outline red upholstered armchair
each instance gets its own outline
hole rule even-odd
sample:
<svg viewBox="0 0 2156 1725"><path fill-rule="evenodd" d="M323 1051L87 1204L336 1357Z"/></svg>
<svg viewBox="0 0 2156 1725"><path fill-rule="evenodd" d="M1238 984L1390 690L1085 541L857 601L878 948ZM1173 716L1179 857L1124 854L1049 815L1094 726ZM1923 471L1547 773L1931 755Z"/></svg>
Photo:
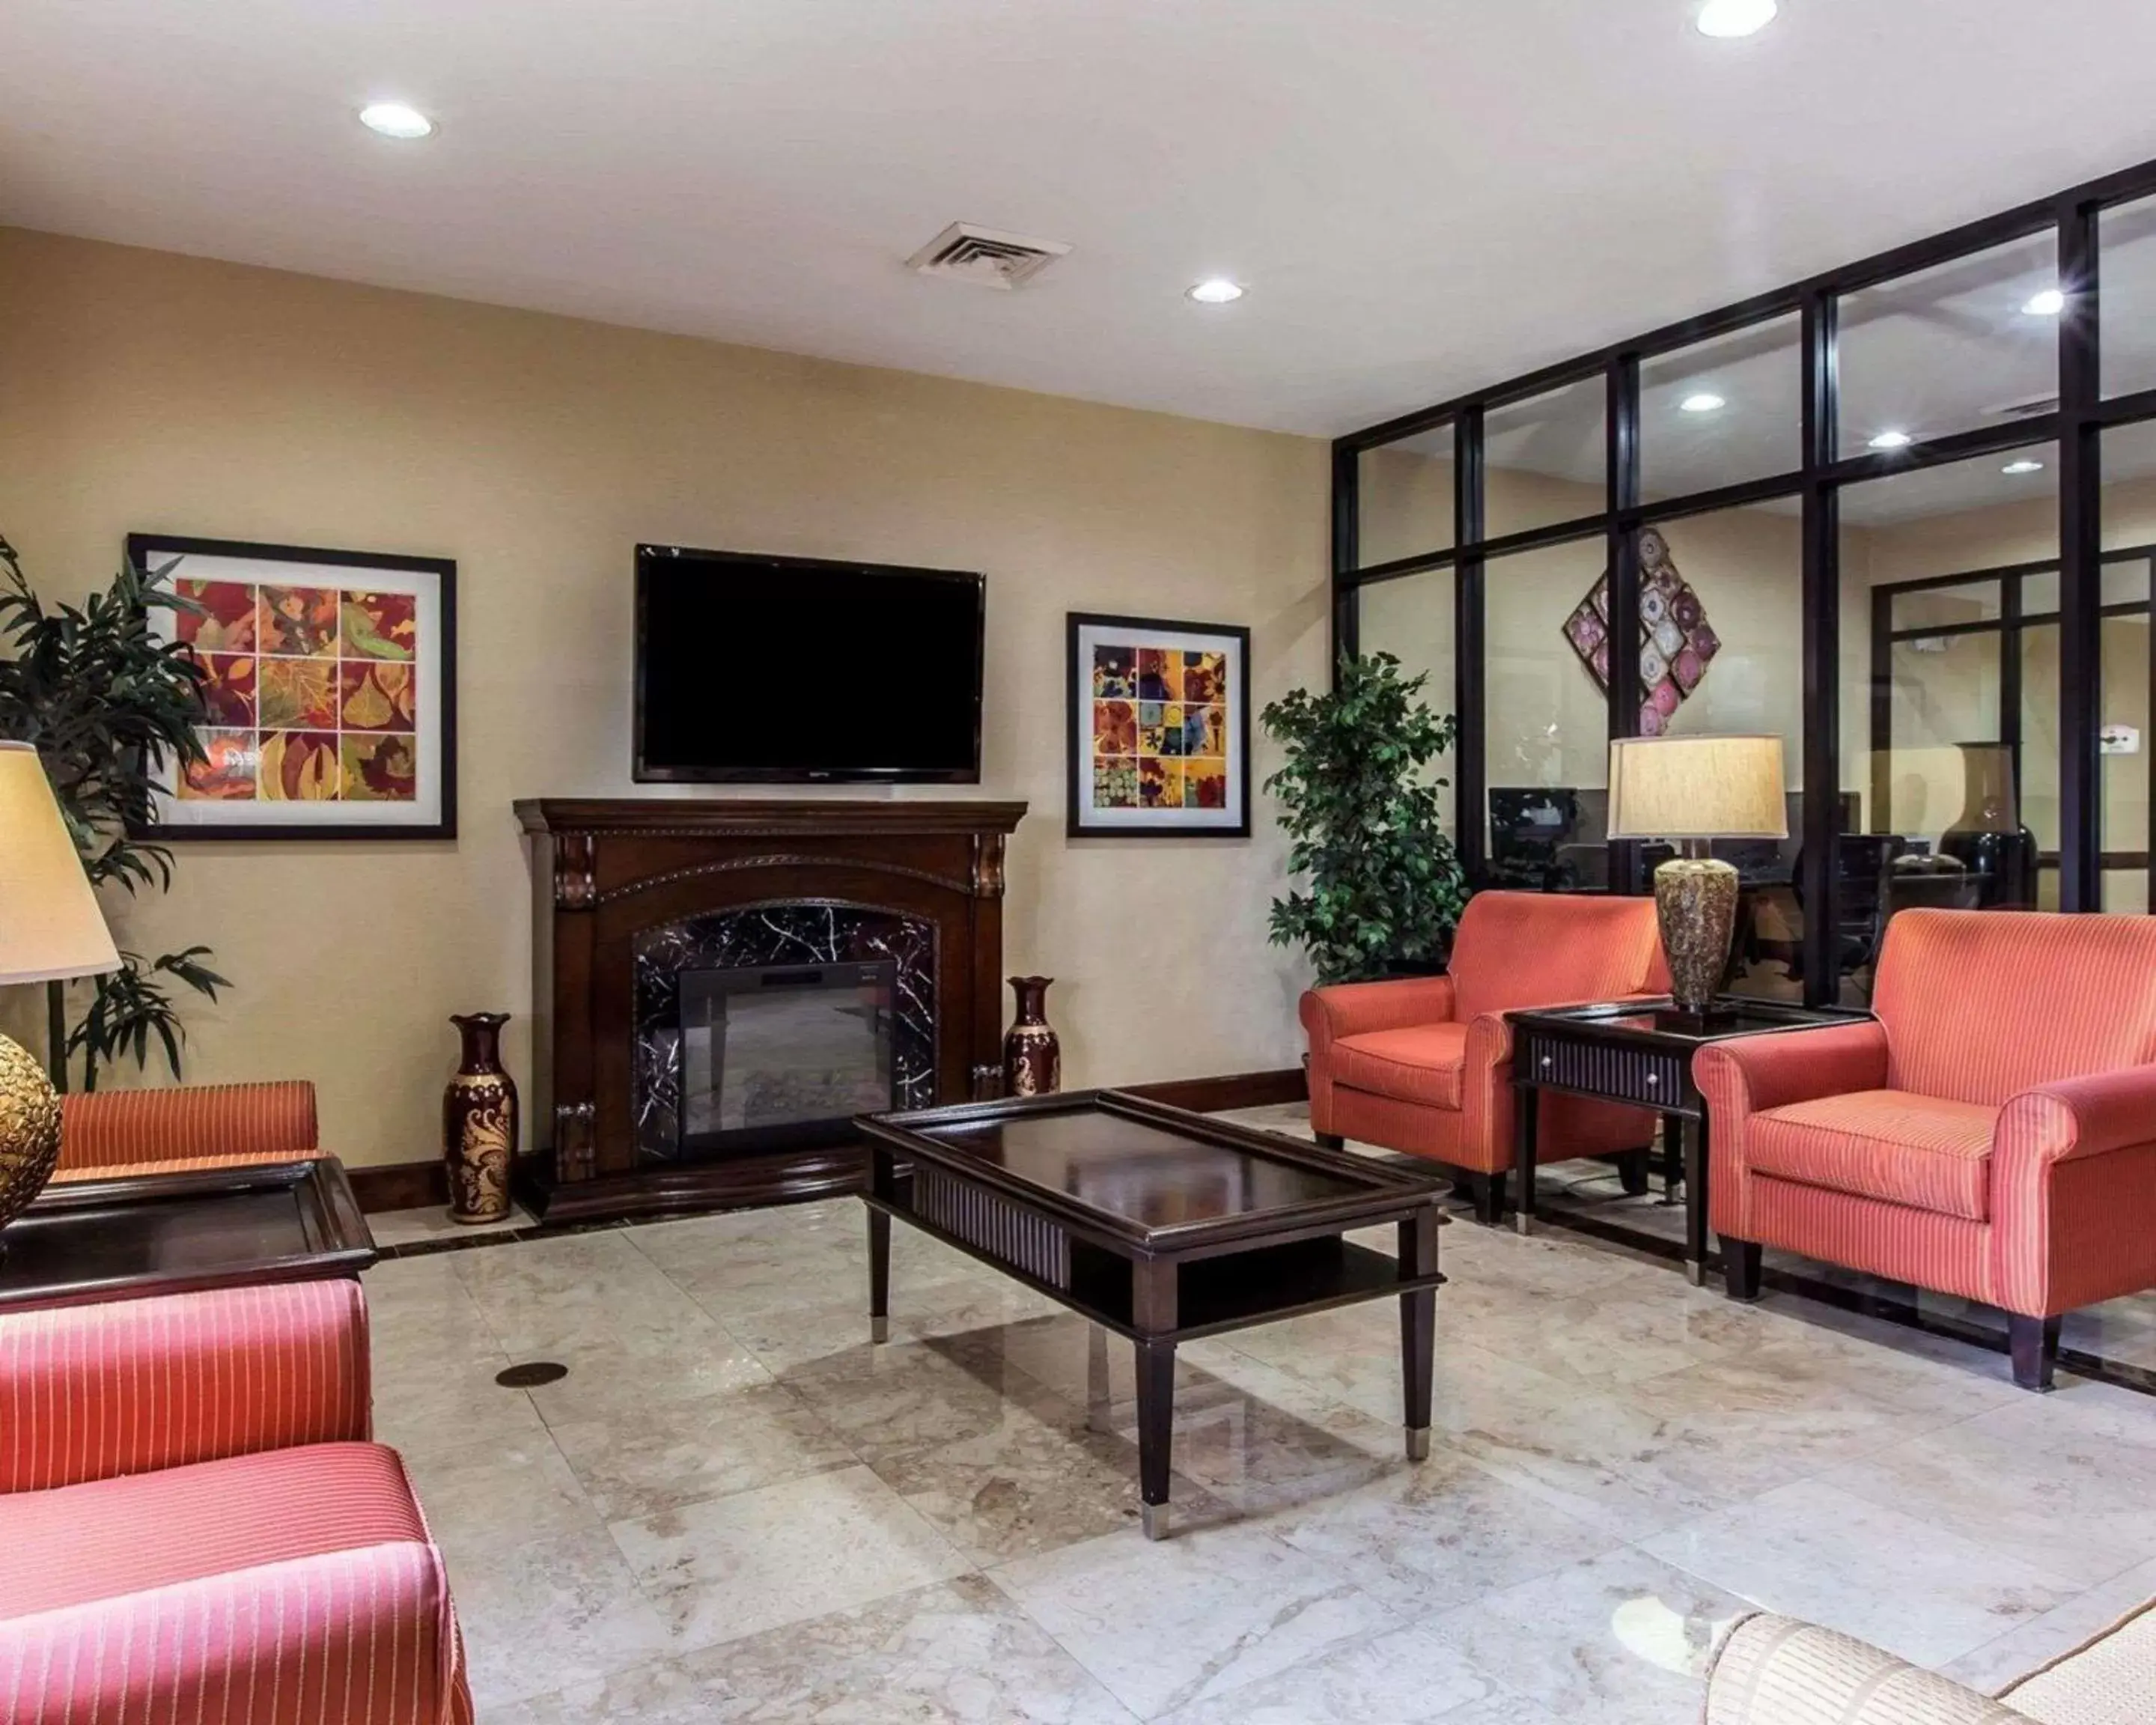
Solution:
<svg viewBox="0 0 2156 1725"><path fill-rule="evenodd" d="M1312 1127L1327 1142L1349 1137L1436 1160L1457 1171L1474 1194L1478 1219L1492 1224L1501 1217L1514 1147L1509 1009L1614 999L1667 989L1653 901L1641 898L1488 891L1471 900L1457 931L1447 975L1342 985L1306 992L1300 1009L1310 1049L1308 1075ZM1539 1111L1537 1155L1541 1163L1609 1153L1636 1153L1625 1164L1628 1188L1645 1190L1646 1153L1657 1122L1647 1111L1552 1095Z"/></svg>
<svg viewBox="0 0 2156 1725"><path fill-rule="evenodd" d="M2016 1382L2033 1389L2049 1387L2064 1312L2156 1286L2156 917L1910 909L1891 922L1877 968L1873 1023L1732 1040L1702 1050L1694 1072L1711 1111L1711 1209L1732 1297L1756 1296L1763 1245L2002 1307L2008 1315Z"/></svg>
<svg viewBox="0 0 2156 1725"><path fill-rule="evenodd" d="M356 1281L221 1290L0 1317L0 1719L99 1725L203 1719L236 1725L469 1725L472 1709L444 1567L395 1452L364 1440L369 1428L365 1307Z"/></svg>
<svg viewBox="0 0 2156 1725"><path fill-rule="evenodd" d="M320 1155L314 1087L303 1080L69 1094L63 1097L62 1147L56 1180L83 1180L299 1160Z"/></svg>

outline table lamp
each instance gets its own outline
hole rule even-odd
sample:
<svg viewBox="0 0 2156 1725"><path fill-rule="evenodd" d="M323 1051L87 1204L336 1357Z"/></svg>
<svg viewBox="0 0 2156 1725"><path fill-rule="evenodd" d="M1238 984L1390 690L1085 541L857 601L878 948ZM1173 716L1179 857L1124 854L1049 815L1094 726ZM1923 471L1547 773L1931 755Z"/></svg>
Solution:
<svg viewBox="0 0 2156 1725"><path fill-rule="evenodd" d="M1727 966L1737 908L1738 875L1735 866L1707 855L1707 841L1715 838L1780 839L1788 837L1781 739L1769 735L1623 739L1611 742L1609 775L1609 839L1680 840L1682 853L1656 869L1655 891L1659 926L1676 1004L1687 1012L1700 1014L1712 1002Z"/></svg>
<svg viewBox="0 0 2156 1725"><path fill-rule="evenodd" d="M28 743L0 741L0 985L74 978L116 969L121 961L36 750ZM18 1044L0 1034L0 1230L25 1209L49 1178L59 1158L61 1111L54 1087L38 1062Z"/></svg>

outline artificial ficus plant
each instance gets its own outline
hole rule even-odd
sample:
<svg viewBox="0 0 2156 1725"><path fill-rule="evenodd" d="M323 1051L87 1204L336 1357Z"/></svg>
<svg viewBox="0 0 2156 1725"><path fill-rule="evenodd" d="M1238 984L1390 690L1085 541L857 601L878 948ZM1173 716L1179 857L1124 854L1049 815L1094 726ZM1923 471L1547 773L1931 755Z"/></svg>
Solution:
<svg viewBox="0 0 2156 1725"><path fill-rule="evenodd" d="M82 605L46 608L28 582L15 550L0 540L0 736L36 747L94 888L116 883L131 894L170 890L174 861L167 847L136 837L155 824L155 779L168 760L183 764L203 757L195 727L203 720L203 670L187 647L157 639L148 626L151 608L190 609L189 603L162 584L169 567L150 572L127 565ZM170 989L176 983L213 999L228 980L208 968L209 947L196 945L151 959L123 950L120 970L87 979L90 994L70 1024L67 983L48 983L49 1060L56 1087L65 1089L78 1057L85 1090L95 1090L100 1068L126 1056L146 1066L154 1038L174 1079L180 1077L184 1029Z"/></svg>
<svg viewBox="0 0 2156 1725"><path fill-rule="evenodd" d="M1303 944L1322 984L1380 977L1394 962L1429 960L1442 954L1467 900L1466 883L1453 843L1443 829L1437 791L1448 782L1428 770L1455 742L1455 718L1433 714L1418 698L1427 676L1403 677L1395 656L1382 654L1342 656L1333 687L1320 694L1298 690L1265 706L1260 719L1268 733L1286 747L1287 762L1265 780L1291 842L1290 869L1307 883L1271 905L1270 937L1276 945Z"/></svg>

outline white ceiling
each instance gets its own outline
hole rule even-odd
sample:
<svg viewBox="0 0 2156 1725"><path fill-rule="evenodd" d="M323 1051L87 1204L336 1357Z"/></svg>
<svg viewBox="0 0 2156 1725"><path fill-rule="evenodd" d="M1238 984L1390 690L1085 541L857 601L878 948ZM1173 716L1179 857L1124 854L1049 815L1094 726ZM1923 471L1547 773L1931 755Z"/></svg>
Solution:
<svg viewBox="0 0 2156 1725"><path fill-rule="evenodd" d="M1690 29L1688 0L15 0L0 33L0 221L1305 433L1333 434L1557 360L2156 154L2156 6L2145 0L1796 0L1757 39L1712 42ZM1042 234L1074 249L1032 287L1008 295L913 277L901 261L953 218ZM435 139L398 146L360 130L354 107L391 95L439 116ZM1198 308L1180 290L1214 272L1251 285L1238 305Z"/></svg>

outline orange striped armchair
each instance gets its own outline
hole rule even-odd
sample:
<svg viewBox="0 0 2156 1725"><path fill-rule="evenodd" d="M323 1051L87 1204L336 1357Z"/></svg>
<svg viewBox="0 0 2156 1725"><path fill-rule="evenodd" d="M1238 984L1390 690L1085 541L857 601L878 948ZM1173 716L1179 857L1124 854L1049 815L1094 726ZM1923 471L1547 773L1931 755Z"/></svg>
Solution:
<svg viewBox="0 0 2156 1725"><path fill-rule="evenodd" d="M304 1080L69 1094L63 1097L62 1146L55 1180L80 1180L207 1169L302 1159L320 1155L314 1087Z"/></svg>
<svg viewBox="0 0 2156 1725"><path fill-rule="evenodd" d="M444 1566L396 1452L370 1442L364 1297L356 1281L336 1281L215 1291L0 1316L0 1719L100 1725L201 1719L248 1725L470 1725L472 1707Z"/></svg>
<svg viewBox="0 0 2156 1725"><path fill-rule="evenodd" d="M1336 1146L1348 1137L1444 1163L1472 1194L1479 1221L1500 1220L1515 1153L1511 1026L1506 1011L1652 994L1668 988L1653 901L1639 897L1489 891L1471 899L1458 927L1446 975L1322 987L1301 996L1299 1017L1307 1035L1311 1122L1320 1140ZM1643 1110L1567 1096L1552 1096L1540 1111L1535 1154L1541 1163L1612 1153L1623 1157L1627 1189L1644 1191L1656 1117Z"/></svg>
<svg viewBox="0 0 2156 1725"><path fill-rule="evenodd" d="M1711 1213L1732 1297L1756 1297L1764 1245L2004 1308L2017 1384L2049 1389L2065 1312L2156 1286L2156 917L1911 909L1892 919L1878 963L1872 1022L1712 1044L1696 1057L1695 1076L1711 1111Z"/></svg>

